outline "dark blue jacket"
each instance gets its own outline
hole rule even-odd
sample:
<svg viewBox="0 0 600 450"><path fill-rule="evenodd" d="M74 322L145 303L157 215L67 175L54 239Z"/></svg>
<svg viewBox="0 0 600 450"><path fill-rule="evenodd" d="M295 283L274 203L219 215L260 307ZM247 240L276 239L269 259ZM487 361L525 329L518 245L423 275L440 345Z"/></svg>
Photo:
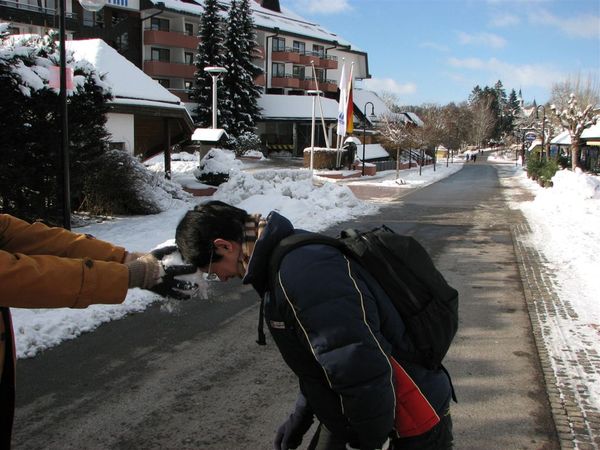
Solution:
<svg viewBox="0 0 600 450"><path fill-rule="evenodd" d="M243 283L251 284L264 299L264 317L270 331L286 363L298 377L301 390L314 414L331 432L364 449L380 447L394 427L396 400L393 375L389 357L410 348L410 342L405 333L405 326L389 298L369 273L355 262L349 260L337 249L324 245L306 245L293 250L283 258L274 288L269 288L268 265L271 252L283 238L298 232L285 217L273 212L269 216L265 230L257 242ZM402 366L424 395L424 399L440 416L447 408L452 393L448 377L443 371L430 371L416 365L402 362Z"/></svg>

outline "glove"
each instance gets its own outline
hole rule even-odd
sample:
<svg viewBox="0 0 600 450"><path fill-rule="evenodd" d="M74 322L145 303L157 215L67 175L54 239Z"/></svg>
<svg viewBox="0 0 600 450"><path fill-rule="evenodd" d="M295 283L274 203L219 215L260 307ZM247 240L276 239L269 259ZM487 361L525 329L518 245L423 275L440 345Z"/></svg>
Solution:
<svg viewBox="0 0 600 450"><path fill-rule="evenodd" d="M374 449L375 450L389 450L390 448L390 438L387 438L385 442L383 443L381 447ZM358 448L354 447L347 443L346 446L346 450L359 450Z"/></svg>
<svg viewBox="0 0 600 450"><path fill-rule="evenodd" d="M312 412L308 406L306 400L302 394L300 394L296 403L295 410L283 424L277 430L274 443L274 450L281 450L296 449L301 445L303 436L309 429L313 422L313 416Z"/></svg>
<svg viewBox="0 0 600 450"><path fill-rule="evenodd" d="M196 272L196 267L188 264L165 264L165 260L168 255L172 255L178 250L176 246L168 246L156 249L149 253L133 261L126 263L130 274L129 287L139 287L143 289L148 289L164 297L170 297L181 300L191 298L199 285L190 281L181 280L176 278L179 275L191 274Z"/></svg>

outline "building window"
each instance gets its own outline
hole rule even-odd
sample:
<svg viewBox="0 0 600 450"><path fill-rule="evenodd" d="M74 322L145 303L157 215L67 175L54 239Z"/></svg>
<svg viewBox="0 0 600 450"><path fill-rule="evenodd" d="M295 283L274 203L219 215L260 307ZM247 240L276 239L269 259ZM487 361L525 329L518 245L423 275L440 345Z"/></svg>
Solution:
<svg viewBox="0 0 600 450"><path fill-rule="evenodd" d="M313 54L321 58L324 58L325 54L324 46L315 44L313 44Z"/></svg>
<svg viewBox="0 0 600 450"><path fill-rule="evenodd" d="M285 51L285 38L279 37L275 37L272 42L273 48L272 46L272 51L277 52L281 52Z"/></svg>
<svg viewBox="0 0 600 450"><path fill-rule="evenodd" d="M319 82L325 82L325 71L322 69L315 69L316 77Z"/></svg>
<svg viewBox="0 0 600 450"><path fill-rule="evenodd" d="M294 78L303 79L305 78L305 67L301 66L295 66L297 65L293 66L293 76Z"/></svg>
<svg viewBox="0 0 600 450"><path fill-rule="evenodd" d="M293 41L293 48L294 52L296 52L300 54L305 54L305 43L303 42L297 41Z"/></svg>
<svg viewBox="0 0 600 450"><path fill-rule="evenodd" d="M170 88L170 80L168 79L155 79L159 84L165 88Z"/></svg>
<svg viewBox="0 0 600 450"><path fill-rule="evenodd" d="M189 23L185 23L184 26L185 30L185 34L189 36L193 36L194 35L193 24Z"/></svg>
<svg viewBox="0 0 600 450"><path fill-rule="evenodd" d="M273 63L272 66L272 77L285 77L285 64L281 63Z"/></svg>
<svg viewBox="0 0 600 450"><path fill-rule="evenodd" d="M193 81L189 80L184 80L184 89L188 92L190 92L193 88Z"/></svg>
<svg viewBox="0 0 600 450"><path fill-rule="evenodd" d="M45 3L45 5L46 9L51 10L56 10L56 4L55 0L46 0Z"/></svg>
<svg viewBox="0 0 600 450"><path fill-rule="evenodd" d="M194 61L194 54L191 52L185 52L184 55L184 59L185 63L189 65L193 65Z"/></svg>
<svg viewBox="0 0 600 450"><path fill-rule="evenodd" d="M170 62L170 50L168 49L156 48L151 48L151 60L155 61Z"/></svg>
<svg viewBox="0 0 600 450"><path fill-rule="evenodd" d="M119 53L123 53L127 51L129 49L128 40L128 32L125 32L116 37L115 42L115 47Z"/></svg>
<svg viewBox="0 0 600 450"><path fill-rule="evenodd" d="M154 16L151 20L151 30L158 31L169 31L169 20L155 17Z"/></svg>

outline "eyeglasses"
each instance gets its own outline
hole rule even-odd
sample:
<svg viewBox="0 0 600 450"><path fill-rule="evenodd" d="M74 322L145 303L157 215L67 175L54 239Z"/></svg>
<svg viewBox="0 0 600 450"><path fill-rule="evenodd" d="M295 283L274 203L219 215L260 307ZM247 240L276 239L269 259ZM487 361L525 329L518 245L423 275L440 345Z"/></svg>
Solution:
<svg viewBox="0 0 600 450"><path fill-rule="evenodd" d="M206 281L219 281L219 277L216 273L212 273L211 269L213 260L214 252L214 245L211 245L211 249L209 259L209 263L208 270L205 276Z"/></svg>

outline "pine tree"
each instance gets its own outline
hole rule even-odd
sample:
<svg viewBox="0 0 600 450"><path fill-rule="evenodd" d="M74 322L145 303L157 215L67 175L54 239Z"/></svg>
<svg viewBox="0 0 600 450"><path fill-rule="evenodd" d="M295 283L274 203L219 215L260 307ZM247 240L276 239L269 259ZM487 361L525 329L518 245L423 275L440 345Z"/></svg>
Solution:
<svg viewBox="0 0 600 450"><path fill-rule="evenodd" d="M252 63L252 53L256 45L253 22L248 0L232 0L227 22L227 31L225 45L227 53L226 62L227 73L224 78L224 86L227 93L227 106L230 112L230 121L228 130L231 137L237 138L247 133L253 133L260 114L257 102L261 92L259 87L255 85L254 78L263 71Z"/></svg>
<svg viewBox="0 0 600 450"><path fill-rule="evenodd" d="M199 31L200 42L198 46L198 52L195 62L196 69L194 86L191 97L198 105L196 111L196 120L200 127L210 128L212 124L212 76L203 69L210 66L225 66L224 57L225 53L224 40L224 22L220 14L217 0L204 0L204 11L201 17ZM226 99L228 95L225 89L221 89L217 97L218 101L217 107L218 111L218 127L226 129L229 121L224 115L226 108Z"/></svg>

